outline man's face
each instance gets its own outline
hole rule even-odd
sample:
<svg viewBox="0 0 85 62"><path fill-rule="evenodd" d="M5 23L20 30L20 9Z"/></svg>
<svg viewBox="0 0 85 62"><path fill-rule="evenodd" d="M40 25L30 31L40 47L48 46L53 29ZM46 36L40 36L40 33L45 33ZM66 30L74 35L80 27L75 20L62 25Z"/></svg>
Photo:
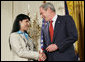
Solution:
<svg viewBox="0 0 85 62"><path fill-rule="evenodd" d="M48 9L46 10L45 10L41 7L40 9L40 13L41 17L45 19L45 21L49 21L50 19L50 13Z"/></svg>

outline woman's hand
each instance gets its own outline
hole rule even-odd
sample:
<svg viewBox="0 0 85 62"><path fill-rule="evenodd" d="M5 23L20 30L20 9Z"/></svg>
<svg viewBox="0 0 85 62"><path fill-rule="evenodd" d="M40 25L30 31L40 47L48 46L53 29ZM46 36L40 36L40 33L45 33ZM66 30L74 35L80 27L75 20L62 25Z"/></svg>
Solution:
<svg viewBox="0 0 85 62"><path fill-rule="evenodd" d="M39 50L39 57L38 61L45 61L46 60L46 56L44 52L40 52Z"/></svg>

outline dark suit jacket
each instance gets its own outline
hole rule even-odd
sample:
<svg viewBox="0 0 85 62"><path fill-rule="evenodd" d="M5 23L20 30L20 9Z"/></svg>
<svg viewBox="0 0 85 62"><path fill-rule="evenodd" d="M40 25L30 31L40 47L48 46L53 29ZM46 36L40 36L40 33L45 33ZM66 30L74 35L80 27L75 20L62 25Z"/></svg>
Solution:
<svg viewBox="0 0 85 62"><path fill-rule="evenodd" d="M53 42L51 43L50 37L49 34L49 24L48 23L46 24L45 25L42 29L43 35L44 47L44 51L47 56L47 61L75 61L76 59L76 57L74 49L73 44L78 38L77 30L75 25L74 21L71 16L67 15L63 16L58 15L58 17L56 21L54 29ZM57 45L59 49L53 52L48 52L45 50L50 44L56 44Z"/></svg>

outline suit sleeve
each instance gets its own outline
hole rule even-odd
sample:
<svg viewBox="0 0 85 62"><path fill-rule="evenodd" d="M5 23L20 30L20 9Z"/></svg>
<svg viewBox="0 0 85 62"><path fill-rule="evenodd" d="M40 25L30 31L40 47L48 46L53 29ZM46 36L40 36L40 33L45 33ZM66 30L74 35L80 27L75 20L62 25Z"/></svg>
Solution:
<svg viewBox="0 0 85 62"><path fill-rule="evenodd" d="M66 29L66 34L68 35L66 39L65 37L64 41L63 39L62 42L57 44L57 45L59 49L58 50L62 52L63 51L64 51L69 47L73 45L73 44L78 38L77 30L73 19L71 16L66 16L65 23L66 21L66 27L65 25Z"/></svg>
<svg viewBox="0 0 85 62"><path fill-rule="evenodd" d="M19 36L13 33L14 34L11 34L10 38L10 42L12 49L18 56L22 58L33 59L37 60L39 56L39 53L34 51L29 51L31 50L28 51L25 47L24 48L20 42L19 37Z"/></svg>

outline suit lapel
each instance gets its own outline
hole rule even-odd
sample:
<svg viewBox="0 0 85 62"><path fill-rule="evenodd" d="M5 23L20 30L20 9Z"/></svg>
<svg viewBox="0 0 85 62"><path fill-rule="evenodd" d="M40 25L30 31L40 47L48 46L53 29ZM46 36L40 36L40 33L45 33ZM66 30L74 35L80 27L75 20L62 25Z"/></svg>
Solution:
<svg viewBox="0 0 85 62"><path fill-rule="evenodd" d="M24 41L26 43L27 43L27 39L25 37L25 35L24 37L21 33L20 35Z"/></svg>
<svg viewBox="0 0 85 62"><path fill-rule="evenodd" d="M59 18L60 20L59 16L59 14L55 24L53 37L53 43L54 43L56 35L57 35L57 31L60 29L58 29L60 24L60 21Z"/></svg>
<svg viewBox="0 0 85 62"><path fill-rule="evenodd" d="M47 24L45 28L46 30L47 38L49 38L49 41L46 41L48 44L48 46L51 42L50 41L51 41L50 37L49 28L49 23L47 21Z"/></svg>
<svg viewBox="0 0 85 62"><path fill-rule="evenodd" d="M49 44L51 44L51 41L49 29L49 23L48 25L48 36L50 41Z"/></svg>

